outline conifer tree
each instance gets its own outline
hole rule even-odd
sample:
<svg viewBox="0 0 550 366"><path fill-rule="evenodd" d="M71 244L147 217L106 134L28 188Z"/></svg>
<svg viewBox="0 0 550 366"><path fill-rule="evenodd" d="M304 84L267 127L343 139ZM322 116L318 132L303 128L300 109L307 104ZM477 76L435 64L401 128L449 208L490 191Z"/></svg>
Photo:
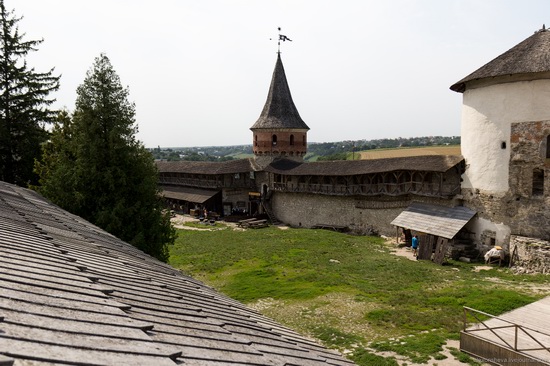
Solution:
<svg viewBox="0 0 550 366"><path fill-rule="evenodd" d="M57 119L54 121L49 140L42 145L42 154L41 159L35 161L35 172L39 177L39 185L30 187L40 192L44 196L53 200L61 207L71 212L75 212L77 209L74 186L74 167L76 162L76 158L73 145L72 132L72 120L68 111L64 110L59 112Z"/></svg>
<svg viewBox="0 0 550 366"><path fill-rule="evenodd" d="M167 260L167 244L173 243L176 231L171 227L168 213L164 212L158 189L158 173L151 154L135 137L137 130L135 122L135 105L128 101L129 90L123 87L107 56L102 54L95 61L94 65L87 73L84 81L77 89L76 107L71 120L63 116L52 132L52 138L44 148L43 160L36 166L41 179L39 191L58 205L88 220L121 239L162 260Z"/></svg>
<svg viewBox="0 0 550 366"><path fill-rule="evenodd" d="M25 58L30 51L36 51L36 47L44 40L36 40L24 41L25 34L20 34L17 25L21 18L17 18L12 11L7 11L3 0L0 0L0 46L1 50L0 61L0 180L25 186L36 181L36 177L33 173L34 160L40 156L40 144L48 138L48 134L44 127L54 119L56 113L48 108L56 99L48 99L48 95L59 88L59 76L53 76L54 68L42 74L28 67Z"/></svg>

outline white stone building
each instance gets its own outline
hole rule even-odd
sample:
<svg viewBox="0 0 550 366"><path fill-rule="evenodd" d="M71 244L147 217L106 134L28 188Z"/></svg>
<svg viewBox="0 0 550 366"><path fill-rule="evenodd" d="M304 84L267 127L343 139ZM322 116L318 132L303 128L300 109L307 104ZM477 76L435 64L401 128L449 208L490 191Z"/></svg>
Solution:
<svg viewBox="0 0 550 366"><path fill-rule="evenodd" d="M477 217L469 224L469 228L476 236L477 241L488 246L498 244L508 247L512 238L518 235L550 240L550 33L544 27L525 40L451 86L452 90L463 94L461 137L462 154L465 159L466 169L463 175L462 190L465 205L477 211Z"/></svg>

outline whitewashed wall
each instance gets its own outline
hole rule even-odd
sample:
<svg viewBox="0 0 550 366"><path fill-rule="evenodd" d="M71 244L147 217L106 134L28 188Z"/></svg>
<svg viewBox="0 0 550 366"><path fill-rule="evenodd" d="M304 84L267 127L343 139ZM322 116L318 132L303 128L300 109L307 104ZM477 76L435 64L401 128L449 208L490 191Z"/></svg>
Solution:
<svg viewBox="0 0 550 366"><path fill-rule="evenodd" d="M510 127L512 122L530 122L550 119L550 79L530 81L523 81L487 86L468 90L464 92L463 99L461 133L461 149L466 161L466 171L463 177L462 188L479 189L481 193L504 194L508 189L508 182L510 151ZM501 148L502 141L506 143L506 149Z"/></svg>

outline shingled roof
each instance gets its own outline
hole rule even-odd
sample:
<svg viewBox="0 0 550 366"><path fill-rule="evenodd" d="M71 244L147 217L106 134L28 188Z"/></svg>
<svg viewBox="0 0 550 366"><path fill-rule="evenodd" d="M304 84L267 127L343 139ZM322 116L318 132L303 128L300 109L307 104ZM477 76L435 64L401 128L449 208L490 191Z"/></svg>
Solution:
<svg viewBox="0 0 550 366"><path fill-rule="evenodd" d="M160 173L177 173L200 174L226 174L243 173L261 170L254 160L255 159L236 159L238 160L233 160L221 162L187 161L157 161L156 165Z"/></svg>
<svg viewBox="0 0 550 366"><path fill-rule="evenodd" d="M520 43L454 84L449 89L461 93L465 91L469 82L485 79L493 79L501 77L507 77L520 74L536 74L550 71L550 32L544 27Z"/></svg>
<svg viewBox="0 0 550 366"><path fill-rule="evenodd" d="M302 163L284 159L277 160L269 165L265 170L272 173L288 175L312 175L335 176L345 176L407 170L412 171L422 171L445 172L463 161L462 156L456 155L429 155L425 156L417 156L393 158L358 160L328 161Z"/></svg>
<svg viewBox="0 0 550 366"><path fill-rule="evenodd" d="M228 365L350 365L349 361L210 288L200 282L149 256L82 219L59 208L32 191L0 181L0 364L44 366L57 364L86 365Z"/></svg>
<svg viewBox="0 0 550 366"><path fill-rule="evenodd" d="M276 128L293 129L304 129L309 130L309 128L301 118L295 105L292 98L286 77L283 65L281 60L280 53L278 53L277 61L275 66L269 91L266 102L259 118L251 128L251 130L262 129L272 129Z"/></svg>

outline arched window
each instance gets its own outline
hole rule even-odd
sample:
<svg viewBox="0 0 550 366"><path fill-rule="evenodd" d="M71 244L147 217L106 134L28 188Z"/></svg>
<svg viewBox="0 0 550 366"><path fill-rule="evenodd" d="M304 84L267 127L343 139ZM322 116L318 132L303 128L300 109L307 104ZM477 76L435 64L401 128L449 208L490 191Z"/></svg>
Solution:
<svg viewBox="0 0 550 366"><path fill-rule="evenodd" d="M273 146L277 145L277 135L273 134L275 135L272 135L272 144Z"/></svg>
<svg viewBox="0 0 550 366"><path fill-rule="evenodd" d="M544 195L544 170L540 169L534 169L533 172L533 178L532 195L535 196L539 196Z"/></svg>
<svg viewBox="0 0 550 366"><path fill-rule="evenodd" d="M302 142L303 146L306 146L306 137L307 136L303 135Z"/></svg>
<svg viewBox="0 0 550 366"><path fill-rule="evenodd" d="M254 142L255 146L258 146L258 142L257 139L258 141L258 137L256 134L254 137Z"/></svg>
<svg viewBox="0 0 550 366"><path fill-rule="evenodd" d="M290 145L293 146L294 144L294 135L290 135Z"/></svg>
<svg viewBox="0 0 550 366"><path fill-rule="evenodd" d="M546 159L550 159L550 135L548 135L546 141Z"/></svg>

